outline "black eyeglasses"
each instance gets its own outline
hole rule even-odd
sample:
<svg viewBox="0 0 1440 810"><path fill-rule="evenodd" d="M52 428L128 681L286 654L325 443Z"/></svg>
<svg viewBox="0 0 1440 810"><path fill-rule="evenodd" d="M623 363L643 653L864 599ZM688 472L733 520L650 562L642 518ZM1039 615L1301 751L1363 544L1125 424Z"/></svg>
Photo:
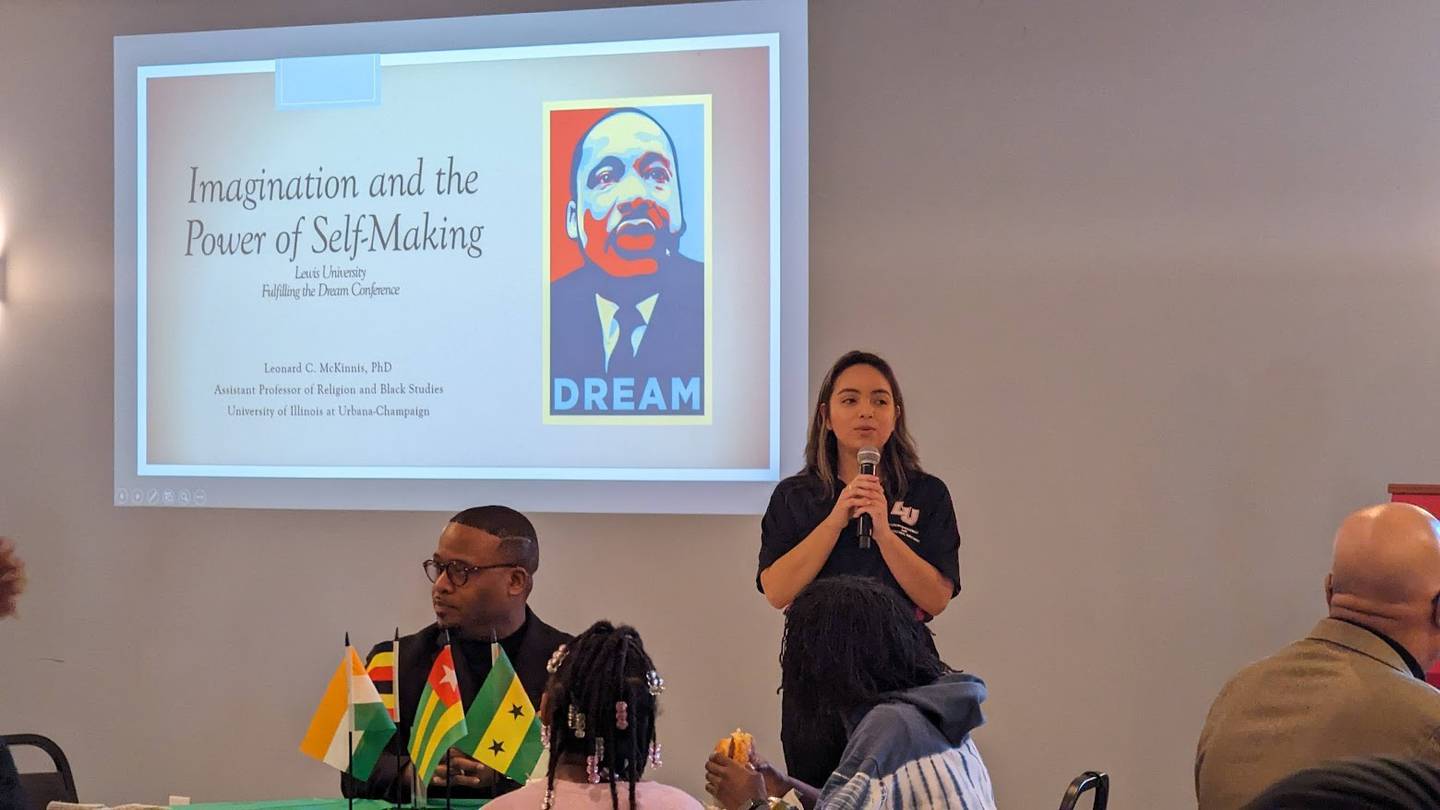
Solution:
<svg viewBox="0 0 1440 810"><path fill-rule="evenodd" d="M424 560L422 565L429 580L433 583L437 581L442 572L446 574L452 583L459 588L467 583L471 573L491 569L500 568L523 567L516 563L501 563L477 566L470 566L458 561L440 562L433 559Z"/></svg>

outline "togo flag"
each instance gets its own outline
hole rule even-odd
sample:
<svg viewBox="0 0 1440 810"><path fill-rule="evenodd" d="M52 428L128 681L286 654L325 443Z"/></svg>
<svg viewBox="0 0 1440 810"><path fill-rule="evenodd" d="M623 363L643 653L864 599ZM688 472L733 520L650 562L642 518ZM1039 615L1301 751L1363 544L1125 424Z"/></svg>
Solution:
<svg viewBox="0 0 1440 810"><path fill-rule="evenodd" d="M420 698L411 732L409 752L420 786L428 785L436 769L448 750L466 735L466 722L461 703L457 677L450 645L447 643L435 660Z"/></svg>
<svg viewBox="0 0 1440 810"><path fill-rule="evenodd" d="M495 643L491 648L496 652L491 670L481 687L467 714L467 724L471 731L458 747L478 760L515 781L523 783L528 779L542 754L540 723L532 704L502 647Z"/></svg>
<svg viewBox="0 0 1440 810"><path fill-rule="evenodd" d="M301 752L342 771L348 770L357 779L368 779L386 744L396 732L396 728L354 648L348 645L348 638L344 657L330 680L320 704L300 745Z"/></svg>

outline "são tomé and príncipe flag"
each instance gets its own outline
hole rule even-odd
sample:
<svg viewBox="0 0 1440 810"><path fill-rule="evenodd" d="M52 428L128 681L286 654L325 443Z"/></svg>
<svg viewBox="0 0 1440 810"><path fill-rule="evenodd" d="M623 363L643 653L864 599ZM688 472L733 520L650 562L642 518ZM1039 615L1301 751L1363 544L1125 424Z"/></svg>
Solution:
<svg viewBox="0 0 1440 810"><path fill-rule="evenodd" d="M458 748L517 782L526 782L542 755L540 723L534 708L504 649L497 644L492 646L496 653L490 672L479 690L466 715L469 732Z"/></svg>

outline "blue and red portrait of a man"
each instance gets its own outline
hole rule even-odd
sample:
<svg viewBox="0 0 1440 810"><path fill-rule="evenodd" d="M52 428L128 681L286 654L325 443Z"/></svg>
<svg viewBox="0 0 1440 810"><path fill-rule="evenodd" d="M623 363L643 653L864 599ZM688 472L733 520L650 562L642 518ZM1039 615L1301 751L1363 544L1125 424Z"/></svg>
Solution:
<svg viewBox="0 0 1440 810"><path fill-rule="evenodd" d="M703 239L694 238L694 231L704 228L703 195L682 183L682 161L696 161L699 171L686 165L685 179L695 186L703 183L705 106L698 104L551 110L552 211L552 225L548 300L548 416L704 416L706 399L707 291Z"/></svg>

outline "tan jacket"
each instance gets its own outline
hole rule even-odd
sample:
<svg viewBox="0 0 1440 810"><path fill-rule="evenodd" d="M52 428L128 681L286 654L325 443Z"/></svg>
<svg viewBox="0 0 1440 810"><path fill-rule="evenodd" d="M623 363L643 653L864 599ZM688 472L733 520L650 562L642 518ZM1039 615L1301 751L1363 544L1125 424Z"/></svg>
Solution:
<svg viewBox="0 0 1440 810"><path fill-rule="evenodd" d="M1440 767L1440 691L1413 676L1402 657L1379 636L1359 626L1334 619L1321 620L1308 636L1270 657L1247 666L1229 680L1213 704L1199 739L1195 769L1196 792L1200 810L1237 810L1276 781L1296 771L1346 757L1385 755L1419 759Z"/></svg>

